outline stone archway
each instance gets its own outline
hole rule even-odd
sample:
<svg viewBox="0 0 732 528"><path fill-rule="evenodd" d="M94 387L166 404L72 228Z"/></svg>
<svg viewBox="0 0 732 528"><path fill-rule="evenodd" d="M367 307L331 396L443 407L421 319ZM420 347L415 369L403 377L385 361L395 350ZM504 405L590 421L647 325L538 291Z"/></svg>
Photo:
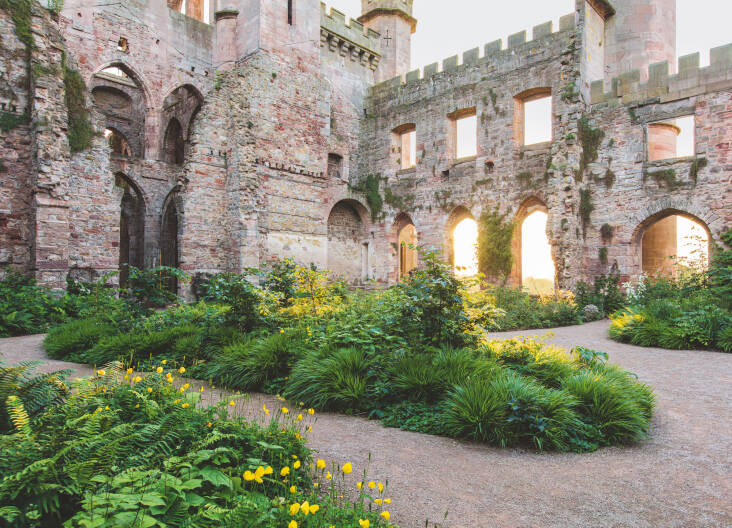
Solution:
<svg viewBox="0 0 732 528"><path fill-rule="evenodd" d="M372 250L368 236L368 210L356 200L347 199L337 202L330 211L327 223L327 233L328 237L327 256L328 268L332 273L334 278L346 281L351 284L361 284L372 277L370 254Z"/></svg>
<svg viewBox="0 0 732 528"><path fill-rule="evenodd" d="M160 256L160 265L169 267L180 268L179 243L179 210L177 202L177 195L174 191L167 199L163 209L161 225ZM178 286L177 279L173 276L167 285L170 291L177 292Z"/></svg>
<svg viewBox="0 0 732 528"><path fill-rule="evenodd" d="M445 237L444 242L446 261L451 266L455 266L455 240L454 233L457 226L466 219L476 220L470 210L463 206L457 206L451 212L445 224Z"/></svg>
<svg viewBox="0 0 732 528"><path fill-rule="evenodd" d="M525 240L526 223L527 219L539 219L537 215L546 215L541 220L546 234L546 220L548 220L549 211L543 200L533 196L523 201L514 217L514 230L511 244L512 248L513 262L510 278L510 284L514 287L522 287L531 273L526 268L526 259L530 258L526 251L530 251L542 260L546 260L547 248L549 257L554 265L551 253L551 243L547 236L546 240L537 233L530 233L530 240ZM556 267L548 274L552 275L551 284L551 290L556 284Z"/></svg>
<svg viewBox="0 0 732 528"><path fill-rule="evenodd" d="M397 280L401 280L409 274L409 272L416 268L418 264L418 253L417 249L418 243L418 238L416 228L410 216L405 213L401 213L395 218L393 230L396 243L396 251L397 255L396 266L396 274Z"/></svg>
<svg viewBox="0 0 732 528"><path fill-rule="evenodd" d="M129 266L140 268L144 267L145 205L142 193L138 187L124 175L118 174L115 178L115 185L123 190L120 207L119 269L120 273L120 285L127 284L129 277Z"/></svg>

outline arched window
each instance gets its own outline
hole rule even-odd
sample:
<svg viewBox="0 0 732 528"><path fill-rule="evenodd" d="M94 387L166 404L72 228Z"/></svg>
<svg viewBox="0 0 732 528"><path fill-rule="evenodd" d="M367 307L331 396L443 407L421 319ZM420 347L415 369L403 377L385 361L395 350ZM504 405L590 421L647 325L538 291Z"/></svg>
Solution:
<svg viewBox="0 0 732 528"><path fill-rule="evenodd" d="M542 210L535 210L524 219L521 226L521 268L522 274L521 281L522 287L531 294L538 295L550 295L554 293L555 266L552 257L550 244L546 232L548 214Z"/></svg>
<svg viewBox="0 0 732 528"><path fill-rule="evenodd" d="M674 277L685 270L702 270L707 268L709 263L709 235L706 226L698 220L686 215L672 213L665 215L659 215L659 219L655 219L643 230L641 242L642 269L645 274L652 276Z"/></svg>
<svg viewBox="0 0 732 528"><path fill-rule="evenodd" d="M120 228L119 253L120 285L126 285L128 280L130 266L142 268L144 264L144 228L145 206L141 192L132 182L122 175L116 175L115 185L123 190L120 208Z"/></svg>
<svg viewBox="0 0 732 528"><path fill-rule="evenodd" d="M171 118L168 124L165 135L164 144L165 160L166 162L178 165L182 165L184 161L184 154L185 146L182 128L179 121L175 118Z"/></svg>

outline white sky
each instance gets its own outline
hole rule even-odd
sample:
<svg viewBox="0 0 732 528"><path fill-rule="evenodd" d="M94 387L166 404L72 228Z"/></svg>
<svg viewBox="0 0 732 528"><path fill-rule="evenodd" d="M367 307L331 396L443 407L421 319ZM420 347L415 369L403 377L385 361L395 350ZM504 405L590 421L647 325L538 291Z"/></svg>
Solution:
<svg viewBox="0 0 732 528"><path fill-rule="evenodd" d="M414 0L414 15L419 21L417 30L412 39L412 70L449 57L502 38L505 48L507 35L526 30L529 39L532 27L553 19L555 31L560 17L574 11L575 0L513 0L509 2L498 2L486 0L453 0L446 2L435 0ZM709 63L709 49L732 42L732 33L728 27L732 18L732 0L677 0L677 51L679 56L700 51L702 66ZM361 11L361 0L326 0L326 4L346 13L347 17L357 18Z"/></svg>

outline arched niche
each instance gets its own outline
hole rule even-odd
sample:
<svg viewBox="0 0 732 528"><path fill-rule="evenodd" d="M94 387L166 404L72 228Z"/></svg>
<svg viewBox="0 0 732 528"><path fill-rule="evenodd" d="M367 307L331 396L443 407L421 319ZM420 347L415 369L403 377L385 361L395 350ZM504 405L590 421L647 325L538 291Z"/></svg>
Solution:
<svg viewBox="0 0 732 528"><path fill-rule="evenodd" d="M359 284L371 278L371 259L370 254L372 250L368 234L369 230L368 210L359 201L348 199L337 202L330 211L327 223L327 235L328 239L327 252L328 267L336 278L352 284Z"/></svg>

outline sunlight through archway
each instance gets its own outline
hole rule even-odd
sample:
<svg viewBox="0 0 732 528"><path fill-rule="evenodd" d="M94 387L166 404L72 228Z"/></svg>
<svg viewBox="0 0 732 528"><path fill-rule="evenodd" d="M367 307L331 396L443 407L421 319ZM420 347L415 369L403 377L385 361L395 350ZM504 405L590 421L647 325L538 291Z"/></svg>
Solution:
<svg viewBox="0 0 732 528"><path fill-rule="evenodd" d="M478 231L477 222L471 218L465 218L456 226L453 233L454 266L456 275L461 276L472 276L478 273L477 247Z"/></svg>
<svg viewBox="0 0 732 528"><path fill-rule="evenodd" d="M535 211L525 218L521 227L521 240L522 244L521 253L522 285L529 293L539 295L550 295L554 293L554 286L555 268L551 253L551 249L546 232L546 228L548 217L547 213L540 211Z"/></svg>
<svg viewBox="0 0 732 528"><path fill-rule="evenodd" d="M652 276L674 277L683 269L690 269L698 271L708 268L709 260L709 236L705 227L699 222L681 215L670 215L654 222L645 229L642 240L642 262L643 272Z"/></svg>

